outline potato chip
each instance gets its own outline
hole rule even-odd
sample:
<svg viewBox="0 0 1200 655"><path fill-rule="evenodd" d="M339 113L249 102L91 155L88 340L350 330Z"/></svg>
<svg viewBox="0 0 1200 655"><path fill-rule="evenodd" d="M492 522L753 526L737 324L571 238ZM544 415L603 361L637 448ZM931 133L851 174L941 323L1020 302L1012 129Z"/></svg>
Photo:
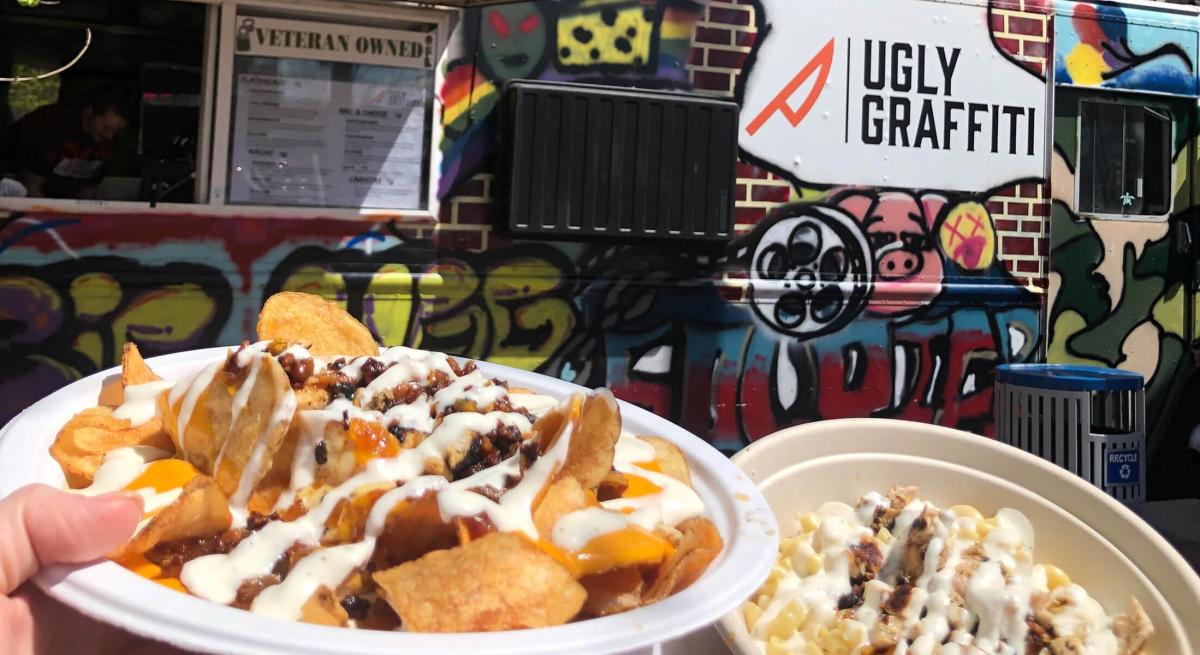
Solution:
<svg viewBox="0 0 1200 655"><path fill-rule="evenodd" d="M388 564L392 565L404 563L421 557L434 550L450 548L459 543L458 533L454 523L443 522L435 493L401 502L389 512L382 532L378 540L378 549L382 551Z"/></svg>
<svg viewBox="0 0 1200 655"><path fill-rule="evenodd" d="M249 510L268 515L279 498L290 486L291 474L296 450L302 428L300 423L293 421L275 453L267 472L256 487L247 506ZM329 394L326 389L313 385L307 385L296 392L296 412L314 409L323 409L329 402Z"/></svg>
<svg viewBox="0 0 1200 655"><path fill-rule="evenodd" d="M255 488L247 505L247 510L265 515L270 514L281 495L290 488L291 475L296 449L299 439L300 426L294 421L274 454L266 473Z"/></svg>
<svg viewBox="0 0 1200 655"><path fill-rule="evenodd" d="M568 402L561 403L544 414L533 424L532 430L536 435L540 451L544 453L550 450L567 425L577 423L584 403L584 397L580 394L574 394Z"/></svg>
<svg viewBox="0 0 1200 655"><path fill-rule="evenodd" d="M584 489L575 478L567 476L559 478L549 485L535 507L533 513L533 519L538 533L544 538L549 537L554 526L560 518L568 513L597 504L594 496Z"/></svg>
<svg viewBox="0 0 1200 655"><path fill-rule="evenodd" d="M616 444L621 428L619 409L615 399L607 389L600 389L588 397L584 403L579 420L573 430L567 455L560 475L573 476L584 489L595 490L612 468Z"/></svg>
<svg viewBox="0 0 1200 655"><path fill-rule="evenodd" d="M50 455L60 464L69 485L73 488L85 487L89 485L105 454L116 448L127 446L149 446L170 452L174 452L174 447L160 420L156 418L140 426L132 426L130 421L113 417L109 407L95 407L86 409L77 414L62 427L50 449Z"/></svg>
<svg viewBox="0 0 1200 655"><path fill-rule="evenodd" d="M347 625L349 617L332 590L327 585L321 585L305 603L301 608L301 621L307 623L339 627Z"/></svg>
<svg viewBox="0 0 1200 655"><path fill-rule="evenodd" d="M124 391L120 374L114 374L104 378L97 401L97 406L115 409L124 403Z"/></svg>
<svg viewBox="0 0 1200 655"><path fill-rule="evenodd" d="M265 340L281 340L289 343L304 345L313 356L333 355L352 357L365 355L372 356L379 354L379 346L366 327L337 304L315 295L296 292L280 292L268 298L260 313L257 328L259 338Z"/></svg>
<svg viewBox="0 0 1200 655"><path fill-rule="evenodd" d="M122 362L122 383L123 387L160 381L163 379L153 372L143 359L137 346L132 342L128 342L123 345Z"/></svg>
<svg viewBox="0 0 1200 655"><path fill-rule="evenodd" d="M175 500L153 516L139 532L124 546L109 556L114 559L145 553L159 543L209 535L228 529L232 520L227 499L210 477L198 474L182 488L180 494Z"/></svg>
<svg viewBox="0 0 1200 655"><path fill-rule="evenodd" d="M99 406L118 408L124 401L124 388L133 385L157 381L162 379L151 370L141 356L136 345L132 342L128 342L123 346L122 363L122 371L120 375L109 376L103 381L98 401Z"/></svg>
<svg viewBox="0 0 1200 655"><path fill-rule="evenodd" d="M724 543L714 524L706 518L695 518L682 522L677 528L682 535L675 551L661 563L650 586L643 595L643 604L649 604L661 600L686 588L699 578L720 552Z"/></svg>
<svg viewBox="0 0 1200 655"><path fill-rule="evenodd" d="M275 454L289 429L294 410L288 410L288 404L295 401L288 376L274 357L264 357L255 361L256 374L237 366L227 366L216 372L211 381L197 397L182 436L178 434L178 414L185 400L181 398L173 405L165 394L159 398L159 410L176 445L182 444L181 455L203 472L212 476L224 494L242 503L248 502L250 492L267 473ZM239 394L244 384L253 384L248 393ZM236 499L239 488L246 494L246 498Z"/></svg>
<svg viewBox="0 0 1200 655"><path fill-rule="evenodd" d="M588 593L583 609L585 615L593 617L605 616L630 610L640 606L642 593L645 583L640 567L632 566L597 574L584 576L579 581Z"/></svg>
<svg viewBox="0 0 1200 655"><path fill-rule="evenodd" d="M325 531L321 539L323 545L335 545L360 541L365 534L367 518L376 501L385 493L395 488L394 484L385 483L359 490L350 497L341 499L330 514L325 523Z"/></svg>
<svg viewBox="0 0 1200 655"><path fill-rule="evenodd" d="M655 459L664 474L691 486L690 470L686 459L681 450L669 441L658 437L646 436L639 436L640 440L649 444L655 449Z"/></svg>
<svg viewBox="0 0 1200 655"><path fill-rule="evenodd" d="M401 618L405 629L412 632L463 632L496 631L562 625L578 614L586 598L586 592L565 568L523 536L511 533L496 532L452 549L432 552L418 560L373 575L382 595Z"/></svg>

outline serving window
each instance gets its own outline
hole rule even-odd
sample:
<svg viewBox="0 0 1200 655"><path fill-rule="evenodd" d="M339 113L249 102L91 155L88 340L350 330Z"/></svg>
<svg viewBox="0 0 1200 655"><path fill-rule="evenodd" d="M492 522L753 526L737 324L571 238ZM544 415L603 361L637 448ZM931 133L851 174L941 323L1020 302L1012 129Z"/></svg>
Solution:
<svg viewBox="0 0 1200 655"><path fill-rule="evenodd" d="M1144 104L1134 99L1093 99L1080 102L1077 189L1077 206L1080 212L1099 218L1130 219L1165 219L1171 208L1172 168L1172 117L1169 109L1161 105Z"/></svg>
<svg viewBox="0 0 1200 655"><path fill-rule="evenodd" d="M0 190L0 207L54 209L54 204L87 202L93 210L129 211L129 202L146 207L184 203L203 204L211 214L357 217L367 215L426 220L438 215L434 172L440 165L440 153L434 145L441 120L437 101L438 65L454 12L369 1L290 0L109 0L57 4L23 15L21 6L3 10L29 21L47 12L61 14L68 4L78 7L78 15L55 28L78 32L75 39L57 38L56 43L79 45L89 24L99 36L109 27L93 15L102 3L113 16L181 14L190 18L191 38L180 38L176 29L157 38L149 28L139 38L159 46L112 53L104 44L128 45L128 26L117 27L106 41L99 38L72 68L47 80L7 85L10 106L24 107L28 97L53 96L56 82L75 89L75 80L93 76L97 61L110 63L104 75L132 89L131 130L106 157L99 193L5 193L17 187L8 182ZM31 42L12 41L9 68L16 74L69 59L73 52L45 54ZM5 131L4 112L0 112L0 131ZM151 56L160 50L174 57ZM4 31L19 29L6 23Z"/></svg>

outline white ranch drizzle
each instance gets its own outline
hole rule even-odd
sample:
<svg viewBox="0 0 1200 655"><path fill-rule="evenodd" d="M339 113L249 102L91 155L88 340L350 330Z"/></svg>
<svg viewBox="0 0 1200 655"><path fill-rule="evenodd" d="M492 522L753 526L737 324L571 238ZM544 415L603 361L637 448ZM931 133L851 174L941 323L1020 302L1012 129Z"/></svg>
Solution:
<svg viewBox="0 0 1200 655"><path fill-rule="evenodd" d="M134 536L141 533L154 517L155 513L176 501L182 493L182 487L175 488L156 493L153 488L148 487L135 490L143 499L143 518L138 524L134 532Z"/></svg>
<svg viewBox="0 0 1200 655"><path fill-rule="evenodd" d="M433 404L438 414L442 414L460 400L473 401L477 407L487 407L508 394L506 388L494 384L478 370L467 375L459 377L446 387L440 390L434 395Z"/></svg>
<svg viewBox="0 0 1200 655"><path fill-rule="evenodd" d="M215 362L176 385L168 395L169 404L173 405L182 397L182 401L177 420L177 434L179 451L186 454L186 428L189 423L196 404L201 394L209 385L216 374L224 364L224 360Z"/></svg>
<svg viewBox="0 0 1200 655"><path fill-rule="evenodd" d="M539 417L559 404L560 400L555 397L531 393L517 393L509 391L509 398L510 402L514 408L526 410L533 415Z"/></svg>
<svg viewBox="0 0 1200 655"><path fill-rule="evenodd" d="M433 371L439 371L453 378L455 377L447 356L441 353L417 350L401 346L385 349L379 356L374 358L390 366L385 371L372 381L361 391L361 405L369 405L377 394L411 381L425 381ZM361 367L371 358L357 357L339 371L356 381L361 379Z"/></svg>
<svg viewBox="0 0 1200 655"><path fill-rule="evenodd" d="M114 449L106 454L93 477L92 483L87 487L70 491L83 495L93 496L122 490L142 473L149 462L170 457L170 453L156 448L145 446L127 446Z"/></svg>
<svg viewBox="0 0 1200 655"><path fill-rule="evenodd" d="M164 391L173 387L175 382L163 380L128 386L124 388L124 398L122 404L113 411L114 418L130 420L131 427L141 426L156 417L156 405L157 397Z"/></svg>

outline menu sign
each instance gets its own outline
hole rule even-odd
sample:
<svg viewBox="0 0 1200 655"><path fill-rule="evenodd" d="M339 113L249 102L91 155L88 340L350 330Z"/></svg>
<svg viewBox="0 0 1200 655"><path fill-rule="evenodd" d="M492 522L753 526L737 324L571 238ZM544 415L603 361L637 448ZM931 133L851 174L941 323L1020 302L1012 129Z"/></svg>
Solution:
<svg viewBox="0 0 1200 655"><path fill-rule="evenodd" d="M433 50L422 40L408 39L407 33L382 30L357 30L347 27L257 18L248 35L252 45L241 51L253 55L373 64L365 67L319 67L327 74L314 76L310 65L304 78L283 75L291 66L237 65L228 199L234 203L286 206L361 207L414 209L425 207L428 105L432 100L434 70L426 67L424 58Z"/></svg>

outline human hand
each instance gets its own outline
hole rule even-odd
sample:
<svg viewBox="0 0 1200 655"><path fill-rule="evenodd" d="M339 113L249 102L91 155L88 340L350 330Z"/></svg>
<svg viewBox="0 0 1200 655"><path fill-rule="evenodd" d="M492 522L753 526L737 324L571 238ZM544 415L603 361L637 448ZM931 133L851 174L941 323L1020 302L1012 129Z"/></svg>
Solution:
<svg viewBox="0 0 1200 655"><path fill-rule="evenodd" d="M0 500L0 653L23 655L34 653L98 653L173 652L169 647L139 638L84 616L48 597L26 582L43 568L57 564L83 563L97 559L126 542L142 517L142 500L133 494L111 494L93 497L71 494L43 485L29 485Z"/></svg>

